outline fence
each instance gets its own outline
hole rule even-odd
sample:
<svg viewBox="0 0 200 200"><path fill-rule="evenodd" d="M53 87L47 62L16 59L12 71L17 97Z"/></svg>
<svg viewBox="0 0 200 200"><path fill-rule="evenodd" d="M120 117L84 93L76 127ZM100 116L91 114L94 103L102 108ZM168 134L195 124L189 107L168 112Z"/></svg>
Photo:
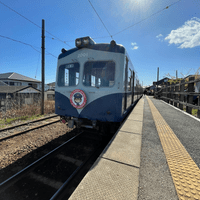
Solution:
<svg viewBox="0 0 200 200"><path fill-rule="evenodd" d="M31 105L40 101L41 101L41 97L40 93L30 93L32 94L26 93L16 93L14 94L5 94L5 98L1 98L0 101L0 111L6 112L7 110L14 109L20 109L22 105Z"/></svg>
<svg viewBox="0 0 200 200"><path fill-rule="evenodd" d="M159 91L155 92L155 98L161 99L170 104L182 110L184 110L186 107L186 112L190 114L192 114L192 109L197 109L197 117L200 118L200 88L198 88L198 92L195 92L195 86L197 86L197 84L200 84L200 78L196 79L194 78L196 77L191 77L190 76L189 81L183 80L182 81L170 84L169 82L164 83Z"/></svg>
<svg viewBox="0 0 200 200"><path fill-rule="evenodd" d="M11 93L13 94L8 93L6 94L0 94L0 113L1 111L6 112L7 110L14 109L18 109L23 105L29 105L38 104L38 106L40 105L41 101L41 94L39 93ZM49 91L45 91L44 98L45 101L49 101L47 100L54 101L55 99L55 91L51 90L47 90Z"/></svg>

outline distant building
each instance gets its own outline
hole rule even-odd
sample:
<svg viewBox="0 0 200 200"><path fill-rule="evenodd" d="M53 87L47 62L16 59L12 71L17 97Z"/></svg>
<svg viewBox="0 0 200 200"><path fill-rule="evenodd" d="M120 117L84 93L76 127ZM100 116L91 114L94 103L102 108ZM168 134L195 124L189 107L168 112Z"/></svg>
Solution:
<svg viewBox="0 0 200 200"><path fill-rule="evenodd" d="M53 82L48 84L47 85L49 90L55 90L55 82Z"/></svg>
<svg viewBox="0 0 200 200"><path fill-rule="evenodd" d="M41 91L31 86L10 86L6 85L8 86L0 86L0 106L1 110L6 110L11 108L15 105L16 107L16 105L20 106L24 104L31 104L36 103L41 100Z"/></svg>
<svg viewBox="0 0 200 200"><path fill-rule="evenodd" d="M8 73L4 73L0 74L0 81L10 86L30 86L34 88L39 89L41 88L41 81L35 80L37 79L30 78L14 72L10 72Z"/></svg>
<svg viewBox="0 0 200 200"><path fill-rule="evenodd" d="M44 92L44 98L45 102L47 100L55 100L55 91L53 90L48 90Z"/></svg>
<svg viewBox="0 0 200 200"><path fill-rule="evenodd" d="M196 94L197 93L199 93L200 91L200 81L198 83L197 81L194 87L195 89ZM196 79L200 79L200 75L188 75L188 76L184 78L184 80L187 79L192 78L190 77L194 77Z"/></svg>
<svg viewBox="0 0 200 200"><path fill-rule="evenodd" d="M166 77L156 82L153 82L153 84L154 86L161 85L164 83L169 81L170 79Z"/></svg>
<svg viewBox="0 0 200 200"><path fill-rule="evenodd" d="M0 86L6 86L7 84L2 81L0 81Z"/></svg>

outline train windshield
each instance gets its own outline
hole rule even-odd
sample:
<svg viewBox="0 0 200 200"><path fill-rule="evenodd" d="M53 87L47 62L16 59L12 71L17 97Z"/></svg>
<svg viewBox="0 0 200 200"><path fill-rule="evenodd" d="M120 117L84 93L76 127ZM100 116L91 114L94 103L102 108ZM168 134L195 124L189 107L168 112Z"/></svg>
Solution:
<svg viewBox="0 0 200 200"><path fill-rule="evenodd" d="M84 66L83 79L83 83L85 86L98 87L111 87L114 85L115 75L115 63L112 61L95 61L91 62L86 62Z"/></svg>
<svg viewBox="0 0 200 200"><path fill-rule="evenodd" d="M80 67L79 63L73 63L69 64L62 65L59 67L58 78L58 86L74 86L78 85L79 81L79 71Z"/></svg>

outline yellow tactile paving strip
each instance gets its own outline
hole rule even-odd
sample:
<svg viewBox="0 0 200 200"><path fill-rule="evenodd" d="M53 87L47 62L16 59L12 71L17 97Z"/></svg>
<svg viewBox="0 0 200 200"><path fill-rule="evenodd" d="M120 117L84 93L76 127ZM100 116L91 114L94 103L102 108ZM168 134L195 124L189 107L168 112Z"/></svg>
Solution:
<svg viewBox="0 0 200 200"><path fill-rule="evenodd" d="M164 152L165 153L168 164L173 180L178 196L180 200L200 200L200 170L196 164L190 156L184 147L176 136L173 131L166 122L163 118L150 99L147 97L148 102L152 113L155 124L157 129Z"/></svg>

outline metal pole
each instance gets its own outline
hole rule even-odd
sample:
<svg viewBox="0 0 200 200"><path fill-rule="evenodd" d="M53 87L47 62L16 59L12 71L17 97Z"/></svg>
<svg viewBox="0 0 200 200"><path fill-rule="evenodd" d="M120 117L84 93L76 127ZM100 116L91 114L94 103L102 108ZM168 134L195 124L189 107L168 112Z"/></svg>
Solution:
<svg viewBox="0 0 200 200"><path fill-rule="evenodd" d="M178 71L176 69L176 79L178 79Z"/></svg>
<svg viewBox="0 0 200 200"><path fill-rule="evenodd" d="M157 73L157 90L158 92L158 87L159 75L159 68L158 66Z"/></svg>
<svg viewBox="0 0 200 200"><path fill-rule="evenodd" d="M42 51L42 67L41 71L42 77L41 76L42 82L42 95L41 110L41 115L45 114L44 113L44 93L45 77L45 22L43 18L42 20L42 47L41 45Z"/></svg>

